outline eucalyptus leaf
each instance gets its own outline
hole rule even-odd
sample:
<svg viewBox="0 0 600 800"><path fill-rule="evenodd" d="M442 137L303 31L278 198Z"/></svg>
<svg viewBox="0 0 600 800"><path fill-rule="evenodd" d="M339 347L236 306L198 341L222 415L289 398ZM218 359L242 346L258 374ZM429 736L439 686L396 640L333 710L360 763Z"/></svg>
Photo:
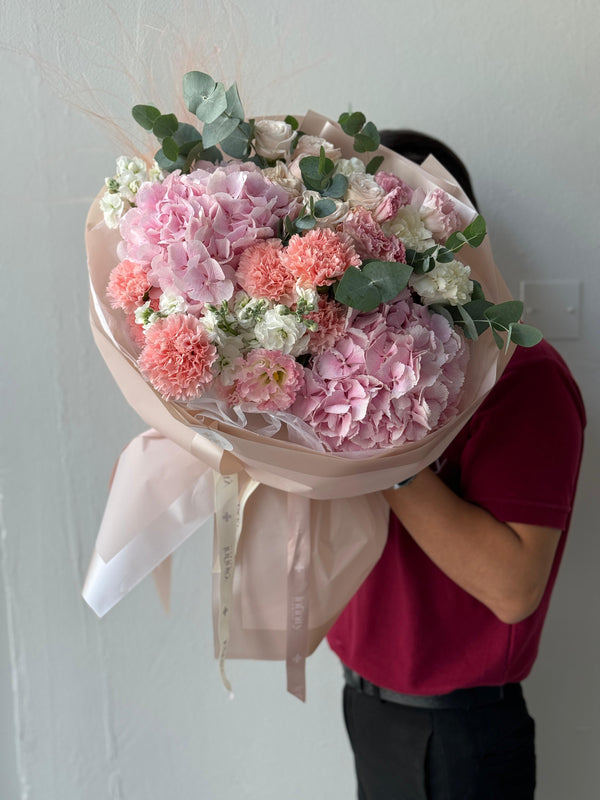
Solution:
<svg viewBox="0 0 600 800"><path fill-rule="evenodd" d="M366 121L366 118L364 114L360 112L355 112L351 113L345 113L341 115L338 121L345 133L351 136L354 136L361 131Z"/></svg>
<svg viewBox="0 0 600 800"><path fill-rule="evenodd" d="M173 133L172 137L179 148L180 153L183 155L187 155L193 147L202 142L202 138L198 130L192 125L185 123L179 123L177 130Z"/></svg>
<svg viewBox="0 0 600 800"><path fill-rule="evenodd" d="M354 138L354 148L357 152L362 153L376 150L380 144L380 138L379 133L375 125L371 122L367 122L362 129L360 133L356 134Z"/></svg>
<svg viewBox="0 0 600 800"><path fill-rule="evenodd" d="M227 109L227 100L226 93L223 83L218 83L212 93L198 104L194 112L199 119L206 124L214 123Z"/></svg>
<svg viewBox="0 0 600 800"><path fill-rule="evenodd" d="M316 224L316 220L314 216L310 215L306 215L298 218L294 221L294 226L297 231L301 231L310 230L314 228Z"/></svg>
<svg viewBox="0 0 600 800"><path fill-rule="evenodd" d="M177 159L173 161L166 156L162 148L155 153L154 159L163 172L171 172L178 169L183 170L185 166L186 160L183 156L179 155Z"/></svg>
<svg viewBox="0 0 600 800"><path fill-rule="evenodd" d="M204 125L202 133L202 137L205 147L211 147L228 138L240 124L239 120L230 118L224 115L222 115L212 122Z"/></svg>
<svg viewBox="0 0 600 800"><path fill-rule="evenodd" d="M291 115L287 115L284 121L291 126L292 130L295 131L298 129L299 125L298 121L295 117Z"/></svg>
<svg viewBox="0 0 600 800"><path fill-rule="evenodd" d="M320 191L326 187L329 182L329 175L320 173L320 157L312 156L306 156L300 160L299 166L303 181L308 190ZM333 162L329 162L333 165Z"/></svg>
<svg viewBox="0 0 600 800"><path fill-rule="evenodd" d="M221 149L228 155L240 159L244 159L249 155L251 150L250 131L250 125L247 123L240 123L233 133L221 141Z"/></svg>
<svg viewBox="0 0 600 800"><path fill-rule="evenodd" d="M329 197L339 199L345 195L348 189L348 180L342 173L336 173L329 184L322 192L323 197Z"/></svg>
<svg viewBox="0 0 600 800"><path fill-rule="evenodd" d="M155 121L152 128L153 134L160 140L173 135L177 129L179 125L177 118L174 114L167 114L165 115L160 115Z"/></svg>
<svg viewBox="0 0 600 800"><path fill-rule="evenodd" d="M226 92L226 111L229 116L244 121L244 109L239 94L238 88L236 83L233 83Z"/></svg>
<svg viewBox="0 0 600 800"><path fill-rule="evenodd" d="M356 309L366 312L374 310L380 304L394 299L407 285L412 270L408 265L394 262L372 260L364 263L362 270L354 267L348 268L344 273L335 290L335 297L337 301Z"/></svg>
<svg viewBox="0 0 600 800"><path fill-rule="evenodd" d="M331 214L336 210L336 204L332 199L324 198L317 201L314 206L314 216L318 218L322 218L327 216Z"/></svg>
<svg viewBox="0 0 600 800"><path fill-rule="evenodd" d="M371 159L366 166L366 173L368 174L375 175L380 167L384 160L384 156L376 156Z"/></svg>
<svg viewBox="0 0 600 800"><path fill-rule="evenodd" d="M202 150L201 155L201 159L209 161L213 163L217 163L223 160L223 156L221 151L215 146L211 146Z"/></svg>
<svg viewBox="0 0 600 800"><path fill-rule="evenodd" d="M537 345L543 338L541 331L532 326L520 323L511 323L509 327L509 334L510 338L515 344L526 347L531 347Z"/></svg>
<svg viewBox="0 0 600 800"><path fill-rule="evenodd" d="M486 311L494 305L492 303L484 299L478 299L476 300L472 300L463 306L464 310L470 315L476 327L478 334L480 335L489 327L490 323L485 314Z"/></svg>
<svg viewBox="0 0 600 800"><path fill-rule="evenodd" d="M485 300L485 297L483 289L481 285L477 280L473 280L473 289L471 297L471 301L481 300Z"/></svg>
<svg viewBox="0 0 600 800"><path fill-rule="evenodd" d="M455 232L448 238L445 244L446 248L456 253L466 244L474 248L479 246L484 240L486 233L486 225L485 220L480 214L461 232Z"/></svg>
<svg viewBox="0 0 600 800"><path fill-rule="evenodd" d="M163 139L162 144L162 148L165 155L168 159L174 162L176 161L179 155L179 147L171 136L168 136Z"/></svg>
<svg viewBox="0 0 600 800"><path fill-rule="evenodd" d="M507 330L510 324L519 322L523 313L523 303L520 301L512 300L497 304L492 306L485 311L485 317L489 320L493 327L501 329Z"/></svg>
<svg viewBox="0 0 600 800"><path fill-rule="evenodd" d="M498 348L498 349L502 349L504 345L503 339L502 338L498 332L492 328L492 333L496 344Z"/></svg>
<svg viewBox="0 0 600 800"><path fill-rule="evenodd" d="M183 78L183 97L187 108L190 112L195 113L197 107L213 93L216 87L216 83L208 74L198 71L192 71L185 74Z"/></svg>
<svg viewBox="0 0 600 800"><path fill-rule="evenodd" d="M471 316L464 306L457 306L460 315L464 323L465 333L466 337L475 341L478 339L479 335L477 328Z"/></svg>
<svg viewBox="0 0 600 800"><path fill-rule="evenodd" d="M152 130L154 123L157 118L161 116L160 112L156 107L149 105L137 105L132 108L132 115L135 121L146 130Z"/></svg>
<svg viewBox="0 0 600 800"><path fill-rule="evenodd" d="M440 246L437 250L436 257L436 261L440 263L449 263L455 260L455 256L453 252L444 247Z"/></svg>
<svg viewBox="0 0 600 800"><path fill-rule="evenodd" d="M185 163L181 172L188 173L196 160L199 160L204 153L204 149L202 141L199 141L189 149L188 153L185 153L186 157ZM180 154L184 155L181 148L180 149Z"/></svg>

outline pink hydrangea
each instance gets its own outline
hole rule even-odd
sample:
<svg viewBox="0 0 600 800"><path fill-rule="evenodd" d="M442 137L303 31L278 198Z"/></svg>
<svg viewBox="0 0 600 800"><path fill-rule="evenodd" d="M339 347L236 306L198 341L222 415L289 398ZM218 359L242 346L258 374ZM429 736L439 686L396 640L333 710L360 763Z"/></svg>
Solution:
<svg viewBox="0 0 600 800"><path fill-rule="evenodd" d="M258 243L250 247L242 253L236 275L237 282L252 297L266 298L278 302L289 304L293 303L295 299L295 278L284 266L281 259L282 245L280 239L270 239Z"/></svg>
<svg viewBox="0 0 600 800"><path fill-rule="evenodd" d="M318 329L310 334L308 349L311 354L318 355L333 347L343 335L347 326L348 308L334 301L330 301L326 297L320 296L317 310L306 315L310 319L317 323Z"/></svg>
<svg viewBox="0 0 600 800"><path fill-rule="evenodd" d="M148 278L147 269L141 264L127 259L120 262L111 272L107 288L107 294L114 308L120 308L129 313L133 312L146 301L142 298L151 291L152 286Z"/></svg>
<svg viewBox="0 0 600 800"><path fill-rule="evenodd" d="M452 233L461 229L461 221L451 197L443 189L437 188L425 194L420 206L420 213L424 223L431 232L435 240L443 243Z"/></svg>
<svg viewBox="0 0 600 800"><path fill-rule="evenodd" d="M136 196L136 206L123 217L120 228L123 240L119 246L119 257L133 259L148 266L150 280L165 292L177 292L190 302L220 297L227 300L233 292L233 274L242 252L256 241L273 237L280 219L294 211L296 201L291 201L288 192L264 178L259 168L251 163L234 162L223 166L206 165L185 176L175 171L161 183L147 183L142 185ZM219 289L214 284L222 280L226 284ZM220 278L216 265L223 274Z"/></svg>
<svg viewBox="0 0 600 800"><path fill-rule="evenodd" d="M310 230L304 237L297 234L291 237L287 247L282 253L281 258L283 265L298 281L302 286L315 288L333 283L336 278L341 277L348 267L361 265L361 261L350 241L328 228Z"/></svg>
<svg viewBox="0 0 600 800"><path fill-rule="evenodd" d="M145 345L137 363L142 373L165 399L189 400L201 395L213 379L211 367L217 357L217 351L211 343L205 330L194 316L187 314L174 314L157 321L150 326L145 335Z"/></svg>
<svg viewBox="0 0 600 800"><path fill-rule="evenodd" d="M233 385L225 388L225 398L230 405L249 404L259 411L284 411L292 405L304 383L303 369L292 357L277 350L253 349L245 357L234 360Z"/></svg>
<svg viewBox="0 0 600 800"><path fill-rule="evenodd" d="M430 431L448 421L457 413L469 352L464 339L443 317L414 302L406 290L392 304L385 304L369 314L357 314L345 335L333 348L314 359L310 370L306 370L305 385L292 410L313 428L328 450L347 452L394 446L421 439Z"/></svg>
<svg viewBox="0 0 600 800"><path fill-rule="evenodd" d="M356 250L363 259L368 258L405 263L406 258L405 245L395 236L387 236L368 210L358 207L351 210L342 226L343 232L351 237L354 242Z"/></svg>

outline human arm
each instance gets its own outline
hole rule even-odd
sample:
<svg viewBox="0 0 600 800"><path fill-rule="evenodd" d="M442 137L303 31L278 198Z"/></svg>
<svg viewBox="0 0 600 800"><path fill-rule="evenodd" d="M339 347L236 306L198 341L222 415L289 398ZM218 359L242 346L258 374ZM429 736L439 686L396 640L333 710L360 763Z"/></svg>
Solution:
<svg viewBox="0 0 600 800"><path fill-rule="evenodd" d="M393 512L419 546L440 569L458 585L485 605L502 621L510 624L518 622L533 613L543 596L560 536L560 530L529 524L500 522L484 508L462 499L429 469L424 469L408 486L387 490L384 494Z"/></svg>

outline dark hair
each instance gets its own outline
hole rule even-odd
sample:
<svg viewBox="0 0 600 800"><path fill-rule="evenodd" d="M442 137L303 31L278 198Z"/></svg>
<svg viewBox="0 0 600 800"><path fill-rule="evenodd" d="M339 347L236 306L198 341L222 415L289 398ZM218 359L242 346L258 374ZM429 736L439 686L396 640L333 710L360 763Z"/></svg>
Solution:
<svg viewBox="0 0 600 800"><path fill-rule="evenodd" d="M381 144L387 147L414 162L421 164L430 153L451 173L461 186L476 208L477 204L470 177L467 168L455 152L441 141L425 134L415 131L403 129L399 130L392 129L380 130Z"/></svg>

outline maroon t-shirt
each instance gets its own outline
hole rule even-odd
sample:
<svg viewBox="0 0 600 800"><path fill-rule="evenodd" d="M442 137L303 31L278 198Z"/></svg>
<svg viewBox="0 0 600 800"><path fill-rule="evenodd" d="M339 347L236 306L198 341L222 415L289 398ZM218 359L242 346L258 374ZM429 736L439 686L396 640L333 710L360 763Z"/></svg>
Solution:
<svg viewBox="0 0 600 800"><path fill-rule="evenodd" d="M552 527L563 531L543 600L533 615L515 625L504 624L485 606L448 578L423 552L392 513L388 540L381 558L328 634L329 645L345 664L376 685L411 694L443 694L459 688L521 681L528 675L536 657L543 624L565 543L580 465L585 414L580 393L564 361L546 341L531 349L518 348L498 383L434 467L447 485L463 498L488 510L501 521Z"/></svg>

